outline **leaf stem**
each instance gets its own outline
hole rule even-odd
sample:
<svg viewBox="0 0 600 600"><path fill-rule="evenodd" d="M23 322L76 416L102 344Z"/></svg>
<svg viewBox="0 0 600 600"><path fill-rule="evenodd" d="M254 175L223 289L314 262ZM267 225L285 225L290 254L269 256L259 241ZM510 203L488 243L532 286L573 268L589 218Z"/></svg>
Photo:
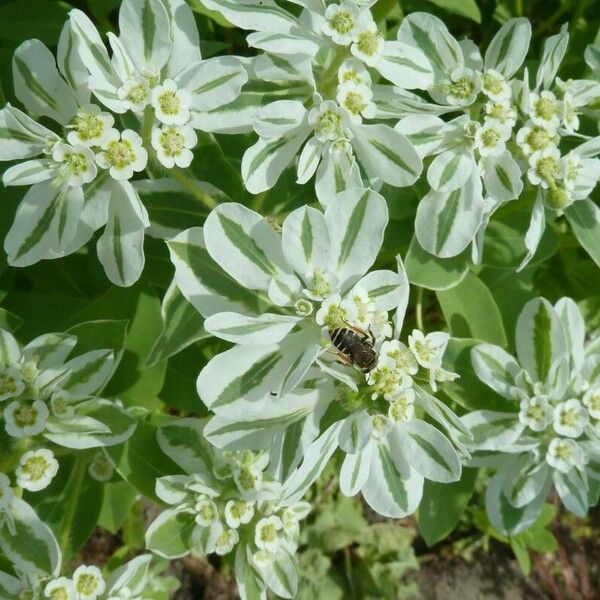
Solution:
<svg viewBox="0 0 600 600"><path fill-rule="evenodd" d="M73 485L69 485L69 496L67 502L66 513L62 524L59 544L64 559L65 554L68 548L71 530L73 523L78 502L81 494L81 490L86 471L87 461L84 455L79 454L75 459L75 463L70 481Z"/></svg>
<svg viewBox="0 0 600 600"><path fill-rule="evenodd" d="M182 187L202 203L209 210L214 209L218 203L214 198L200 187L197 182L188 176L183 169L178 168L174 168L167 171L168 176L177 181L182 185Z"/></svg>
<svg viewBox="0 0 600 600"><path fill-rule="evenodd" d="M421 287L417 287L417 294L415 310L416 323L417 329L424 332L423 313L423 295L424 289Z"/></svg>
<svg viewBox="0 0 600 600"><path fill-rule="evenodd" d="M148 105L145 109L142 124L141 136L144 145L147 150L150 151L151 145L152 130L154 123L154 111L152 106Z"/></svg>

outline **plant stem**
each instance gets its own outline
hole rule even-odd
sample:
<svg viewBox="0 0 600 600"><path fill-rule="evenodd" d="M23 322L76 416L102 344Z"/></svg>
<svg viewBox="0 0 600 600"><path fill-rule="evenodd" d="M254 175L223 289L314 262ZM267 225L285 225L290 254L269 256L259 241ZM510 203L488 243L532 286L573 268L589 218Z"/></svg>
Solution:
<svg viewBox="0 0 600 600"><path fill-rule="evenodd" d="M142 124L142 128L141 135L145 148L149 151L151 147L152 130L154 123L154 111L152 106L148 105L145 109Z"/></svg>
<svg viewBox="0 0 600 600"><path fill-rule="evenodd" d="M515 0L515 16L522 16L523 14L523 0Z"/></svg>
<svg viewBox="0 0 600 600"><path fill-rule="evenodd" d="M181 184L183 188L196 198L210 210L214 209L218 203L211 195L206 192L191 178L185 173L185 171L179 168L174 168L167 171L168 176L177 181Z"/></svg>
<svg viewBox="0 0 600 600"><path fill-rule="evenodd" d="M417 287L417 294L415 311L416 323L417 329L424 331L423 315L423 293L424 291L422 287Z"/></svg>
<svg viewBox="0 0 600 600"><path fill-rule="evenodd" d="M65 516L61 527L60 544L61 551L63 555L63 560L68 547L71 530L73 523L77 506L79 499L86 470L87 462L84 455L78 455L75 459L75 463L71 479L72 485L69 486L69 496L67 500L67 504Z"/></svg>

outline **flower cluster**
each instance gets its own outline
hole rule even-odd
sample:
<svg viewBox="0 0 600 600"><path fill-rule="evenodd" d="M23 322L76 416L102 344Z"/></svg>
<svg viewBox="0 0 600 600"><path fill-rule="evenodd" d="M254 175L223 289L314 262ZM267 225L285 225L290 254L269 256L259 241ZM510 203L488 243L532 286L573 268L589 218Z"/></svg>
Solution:
<svg viewBox="0 0 600 600"><path fill-rule="evenodd" d="M476 346L472 352L473 366L480 380L506 399L506 413L483 410L467 414L462 420L474 435L474 440L467 445L474 451L473 464L490 465L498 470L488 486L486 504L490 520L499 530L511 533L522 531L537 518L552 484L566 508L580 516L585 516L589 506L595 504L600 474L600 381L598 371L600 344L598 338L586 338L584 321L578 306L570 298L562 298L554 306L542 298L530 301L523 309L517 323L517 360L499 347L487 344Z"/></svg>
<svg viewBox="0 0 600 600"><path fill-rule="evenodd" d="M183 0L153 1L123 0L120 10L120 37L109 34L111 56L91 20L79 10L73 10L61 34L56 59L39 40L26 41L14 52L13 69L16 95L29 114L9 105L0 110L0 131L5 142L0 150L0 161L27 159L4 172L4 185L32 186L23 199L4 244L11 265L26 266L41 260L69 255L88 243L96 230L105 227L97 245L98 256L111 282L128 287L138 279L144 267L143 241L145 229L150 226L148 214L130 178L145 170L150 160L167 169L190 167L200 125L195 122L208 111L234 101L248 76L240 60L231 56L202 61L193 13ZM131 123L139 122L139 130L118 128L117 115L133 112ZM53 120L59 133L36 122L40 116Z"/></svg>
<svg viewBox="0 0 600 600"><path fill-rule="evenodd" d="M60 333L44 334L22 347L8 331L0 330L2 342L0 356L0 400L5 431L11 438L32 438L41 434L45 439L62 446L80 449L121 443L133 433L135 421L119 403L100 398L99 394L117 366L119 357L110 349L94 350L68 358L77 345L77 336ZM51 456L30 456L21 466L21 473L18 477L29 482L25 487L33 490L35 476L46 485L55 472L46 464L45 459L54 460Z"/></svg>
<svg viewBox="0 0 600 600"><path fill-rule="evenodd" d="M280 597L291 598L296 594L298 575L294 555L298 544L299 523L310 511L310 504L303 502L286 503L282 501L281 486L267 470L269 455L264 452L214 450L205 443L202 422L192 419L181 419L160 429L158 437L161 449L186 471L186 475L163 476L156 481L156 496L173 507L164 511L150 526L146 534L146 546L156 553L167 558L175 558L193 551L205 555L213 553L225 555L235 551L235 571L241 591L250 587L264 591L268 587ZM175 544L170 541L183 526L189 527L190 531L185 540ZM200 460L190 461L190 455L203 456Z"/></svg>
<svg viewBox="0 0 600 600"><path fill-rule="evenodd" d="M261 216L240 205L222 204L210 214L203 229L189 229L169 242L178 287L205 317L205 330L235 346L212 358L199 374L197 386L201 399L215 414L204 431L210 442L220 448L271 449L271 457L282 450L289 426L301 427L301 441L291 457L278 457L285 465L285 498L299 501L338 447L347 454L341 474L341 489L350 496L360 491L375 510L391 517L413 513L422 495L423 477L438 481L453 481L461 475L460 455L467 451L458 438L469 434L456 415L423 388L458 377L441 367L449 334L437 332L426 335L415 329L405 345L398 340L408 299L408 283L401 261L398 272L369 269L379 252L388 212L383 198L371 190L356 188L340 193L323 212L305 206L286 216L279 233ZM321 415L336 404L344 409L323 433L318 424ZM399 486L408 486L405 498L394 497L391 476ZM424 410L446 433L416 416Z"/></svg>

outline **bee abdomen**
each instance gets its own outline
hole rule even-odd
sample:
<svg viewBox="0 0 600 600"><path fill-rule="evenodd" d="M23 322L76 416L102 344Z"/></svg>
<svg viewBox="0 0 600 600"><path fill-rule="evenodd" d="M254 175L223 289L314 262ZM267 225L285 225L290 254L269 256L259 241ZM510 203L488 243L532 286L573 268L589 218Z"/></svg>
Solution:
<svg viewBox="0 0 600 600"><path fill-rule="evenodd" d="M338 350L344 353L347 353L360 342L360 338L357 333L350 329L346 328L338 328L330 332L330 337L333 344Z"/></svg>

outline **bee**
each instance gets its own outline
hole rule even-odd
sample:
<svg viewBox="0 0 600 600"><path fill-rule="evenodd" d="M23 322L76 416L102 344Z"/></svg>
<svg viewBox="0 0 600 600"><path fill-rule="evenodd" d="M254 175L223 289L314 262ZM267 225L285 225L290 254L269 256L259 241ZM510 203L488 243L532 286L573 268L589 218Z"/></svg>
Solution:
<svg viewBox="0 0 600 600"><path fill-rule="evenodd" d="M370 372L376 365L378 359L378 355L374 348L375 342L375 337L371 331L367 332L349 325L346 327L342 327L331 330L330 333L331 342L337 351L338 357L343 364L354 365L366 373Z"/></svg>

